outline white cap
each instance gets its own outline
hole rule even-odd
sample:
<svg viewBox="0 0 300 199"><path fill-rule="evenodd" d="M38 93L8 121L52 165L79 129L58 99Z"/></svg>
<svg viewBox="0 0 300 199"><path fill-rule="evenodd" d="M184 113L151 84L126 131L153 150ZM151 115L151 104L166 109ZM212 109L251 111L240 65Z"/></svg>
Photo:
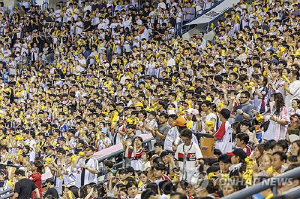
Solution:
<svg viewBox="0 0 300 199"><path fill-rule="evenodd" d="M190 114L196 115L199 114L199 111L195 109L191 108L190 108L186 111Z"/></svg>
<svg viewBox="0 0 300 199"><path fill-rule="evenodd" d="M290 142L293 142L300 139L300 137L299 136L295 134L290 134L292 135L289 135Z"/></svg>
<svg viewBox="0 0 300 199"><path fill-rule="evenodd" d="M168 110L168 115L172 115L176 114L174 110Z"/></svg>

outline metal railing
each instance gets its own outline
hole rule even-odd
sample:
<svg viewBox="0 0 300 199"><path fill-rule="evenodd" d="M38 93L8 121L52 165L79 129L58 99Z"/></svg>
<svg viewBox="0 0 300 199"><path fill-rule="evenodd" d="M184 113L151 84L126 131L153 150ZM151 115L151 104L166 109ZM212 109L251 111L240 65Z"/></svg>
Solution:
<svg viewBox="0 0 300 199"><path fill-rule="evenodd" d="M106 155L102 156L98 158L97 159L99 163L101 163L106 160L109 159L111 159L119 156L122 155L122 157L124 157L124 152L125 152L123 148L116 151L114 151ZM150 151L153 150L152 144L151 142L155 139L153 138L147 138L149 139L144 140L144 148ZM115 168L121 167L125 167L125 159L126 158L122 158L121 161L117 162L115 162L114 167Z"/></svg>
<svg viewBox="0 0 300 199"><path fill-rule="evenodd" d="M288 182L295 179L300 178L300 167L294 169L284 173L272 178L267 179L259 183L248 188L243 189L237 192L227 196L222 199L244 199L251 196L255 194L271 188L274 196L277 196L278 192L278 185L280 185L285 182ZM300 197L300 188L298 187L297 186L298 191L294 190L291 190L291 193L298 194L299 194Z"/></svg>
<svg viewBox="0 0 300 199"><path fill-rule="evenodd" d="M203 8L202 11L202 12L197 13L197 15L192 19L186 22L185 24L181 25L181 27L175 30L175 32L174 36L176 37L178 35L182 35L187 32L191 29L197 25L184 25L189 23L190 23L190 22L195 20L202 16L213 9L214 8L224 1L225 0L221 0L219 1L214 1L212 6L208 9L204 10Z"/></svg>
<svg viewBox="0 0 300 199"><path fill-rule="evenodd" d="M97 159L99 163L101 163L105 160L114 158L121 155L124 157L124 152L125 152L123 148L116 151L114 151L106 155L102 156L98 158ZM13 188L8 188L8 189L1 191L0 192L0 199L6 199L11 197L15 194L13 193L9 193L13 191ZM152 137L144 140L144 148L148 149L149 151L153 150L153 146L152 141L156 140ZM115 162L114 167L115 168L122 166L120 167L125 167L125 158L121 158L121 161L117 162ZM12 165L6 165L9 166L14 166Z"/></svg>
<svg viewBox="0 0 300 199"><path fill-rule="evenodd" d="M12 197L14 194L15 193L10 193L9 192L13 191L13 189L11 188L9 188L0 192L0 197L1 195L0 199L4 199ZM7 193L8 193L9 193L8 195Z"/></svg>
<svg viewBox="0 0 300 199"><path fill-rule="evenodd" d="M299 186L294 188L293 188L290 190L282 194L278 195L279 196L285 198L293 199L297 199L300 198L300 190Z"/></svg>

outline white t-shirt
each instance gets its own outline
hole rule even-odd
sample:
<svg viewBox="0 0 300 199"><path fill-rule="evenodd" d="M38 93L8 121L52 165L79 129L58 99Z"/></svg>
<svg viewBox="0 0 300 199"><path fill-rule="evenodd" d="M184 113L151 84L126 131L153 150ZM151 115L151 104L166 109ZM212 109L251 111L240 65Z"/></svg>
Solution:
<svg viewBox="0 0 300 199"><path fill-rule="evenodd" d="M181 168L181 177L183 177L182 175L187 175L187 179L189 182L189 178L192 176L188 176L188 174L184 174L186 171L186 173L190 173L190 171L192 171L196 170L196 165L195 167L196 160L199 160L203 158L203 156L199 146L196 144L192 142L191 145L187 146L184 145L184 143L182 143L179 145L175 154L175 159L178 160L179 166Z"/></svg>
<svg viewBox="0 0 300 199"><path fill-rule="evenodd" d="M217 118L216 114L212 113L211 113L206 116L204 121L202 121L202 129L201 133L205 133L204 126L205 126L205 121L207 121L212 121L212 119L215 119L215 125L213 131L216 131L216 126Z"/></svg>
<svg viewBox="0 0 300 199"><path fill-rule="evenodd" d="M185 155L186 157L186 166L185 164L186 169L191 170L195 168L195 164L196 160L199 160L203 158L201 151L198 145L192 142L192 144L188 146L185 146L183 142L179 145L175 154L175 160L176 158L179 162L179 167L182 168L183 168L184 158Z"/></svg>

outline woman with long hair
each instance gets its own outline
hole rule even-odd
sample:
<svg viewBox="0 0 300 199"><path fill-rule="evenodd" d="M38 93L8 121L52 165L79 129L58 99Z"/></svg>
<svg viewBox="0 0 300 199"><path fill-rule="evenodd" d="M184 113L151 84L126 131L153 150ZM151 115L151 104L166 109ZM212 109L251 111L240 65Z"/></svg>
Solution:
<svg viewBox="0 0 300 199"><path fill-rule="evenodd" d="M275 93L274 96L274 103L275 101L273 108L271 108L270 124L269 125L274 128L272 128L274 133L274 140L278 141L278 140L287 138L286 137L286 134L288 126L288 124L290 121L290 120L287 108L286 108L283 97L281 93Z"/></svg>
<svg viewBox="0 0 300 199"><path fill-rule="evenodd" d="M289 113L288 110L285 105L283 97L281 93L273 93L271 97L268 110L265 116L265 121L269 123L267 129L264 133L263 138L265 140L269 140L273 139L277 141L281 139L285 139L288 126L288 124L290 121Z"/></svg>
<svg viewBox="0 0 300 199"><path fill-rule="evenodd" d="M127 145L126 152L125 152L127 157L130 158L131 158L131 166L136 170L141 170L142 168L143 161L142 160L142 156L144 151L143 144L143 139L141 137L137 136L133 139L133 151L131 152L129 152L129 146L131 145Z"/></svg>

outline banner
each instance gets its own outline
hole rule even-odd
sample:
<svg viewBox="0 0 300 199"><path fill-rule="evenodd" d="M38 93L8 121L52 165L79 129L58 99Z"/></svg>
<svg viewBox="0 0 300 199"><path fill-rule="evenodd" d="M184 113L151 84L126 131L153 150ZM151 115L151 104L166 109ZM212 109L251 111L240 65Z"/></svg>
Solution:
<svg viewBox="0 0 300 199"><path fill-rule="evenodd" d="M203 24L208 23L212 21L216 18L221 15L225 12L235 4L237 4L241 1L237 0L224 0L224 1L211 10L194 20L186 24L186 25Z"/></svg>

